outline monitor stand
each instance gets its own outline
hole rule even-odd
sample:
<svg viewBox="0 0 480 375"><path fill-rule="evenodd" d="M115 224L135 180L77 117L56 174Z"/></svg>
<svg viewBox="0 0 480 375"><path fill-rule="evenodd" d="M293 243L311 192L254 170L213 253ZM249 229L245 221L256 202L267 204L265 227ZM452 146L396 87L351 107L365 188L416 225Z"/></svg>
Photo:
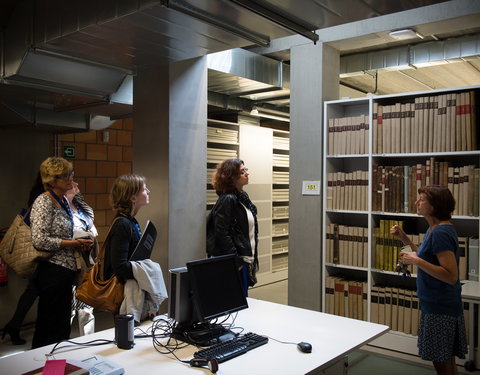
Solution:
<svg viewBox="0 0 480 375"><path fill-rule="evenodd" d="M235 338L237 335L233 332L220 324L218 324L207 322L201 323L192 323L194 324L179 323L173 328L170 337L179 340L198 346L209 346Z"/></svg>

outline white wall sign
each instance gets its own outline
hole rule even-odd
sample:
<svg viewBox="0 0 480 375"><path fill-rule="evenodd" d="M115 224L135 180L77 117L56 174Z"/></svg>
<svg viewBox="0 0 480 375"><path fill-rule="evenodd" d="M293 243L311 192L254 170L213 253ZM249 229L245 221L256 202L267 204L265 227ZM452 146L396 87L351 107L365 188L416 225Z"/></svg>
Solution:
<svg viewBox="0 0 480 375"><path fill-rule="evenodd" d="M302 195L320 195L320 181L303 181L302 184Z"/></svg>

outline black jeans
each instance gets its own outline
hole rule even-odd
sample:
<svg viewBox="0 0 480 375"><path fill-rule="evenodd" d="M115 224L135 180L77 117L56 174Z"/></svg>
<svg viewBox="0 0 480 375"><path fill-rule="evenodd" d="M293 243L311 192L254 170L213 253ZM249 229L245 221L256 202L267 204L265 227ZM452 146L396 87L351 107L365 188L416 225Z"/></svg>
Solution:
<svg viewBox="0 0 480 375"><path fill-rule="evenodd" d="M32 345L32 349L46 345L56 343L69 338L70 334L70 322L72 299L72 286L75 280L76 272L55 264L48 262L40 262L38 269L38 273L34 280L39 292L39 299L37 317Z"/></svg>
<svg viewBox="0 0 480 375"><path fill-rule="evenodd" d="M39 294L37 287L33 279L29 279L27 286L25 290L20 297L18 301L16 310L9 323L8 324L10 328L17 331L20 330L24 320L26 316L32 305L33 305Z"/></svg>

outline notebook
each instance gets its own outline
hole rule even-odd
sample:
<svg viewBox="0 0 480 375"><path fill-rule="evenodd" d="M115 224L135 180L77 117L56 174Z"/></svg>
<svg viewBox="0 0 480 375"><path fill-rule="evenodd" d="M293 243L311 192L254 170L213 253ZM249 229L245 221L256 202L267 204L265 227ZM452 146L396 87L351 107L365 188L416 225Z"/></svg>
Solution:
<svg viewBox="0 0 480 375"><path fill-rule="evenodd" d="M153 223L149 220L148 220L144 231L140 239L129 260L134 261L142 260L150 258L157 235L157 231Z"/></svg>

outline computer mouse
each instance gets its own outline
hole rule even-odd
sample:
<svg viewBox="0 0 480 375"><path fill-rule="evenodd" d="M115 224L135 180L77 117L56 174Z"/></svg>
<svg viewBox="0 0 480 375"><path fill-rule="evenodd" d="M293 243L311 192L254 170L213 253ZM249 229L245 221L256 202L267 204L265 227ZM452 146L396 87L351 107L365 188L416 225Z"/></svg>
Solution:
<svg viewBox="0 0 480 375"><path fill-rule="evenodd" d="M301 342L297 344L297 346L301 352L306 353L311 353L312 349L312 345L309 343L305 342Z"/></svg>

